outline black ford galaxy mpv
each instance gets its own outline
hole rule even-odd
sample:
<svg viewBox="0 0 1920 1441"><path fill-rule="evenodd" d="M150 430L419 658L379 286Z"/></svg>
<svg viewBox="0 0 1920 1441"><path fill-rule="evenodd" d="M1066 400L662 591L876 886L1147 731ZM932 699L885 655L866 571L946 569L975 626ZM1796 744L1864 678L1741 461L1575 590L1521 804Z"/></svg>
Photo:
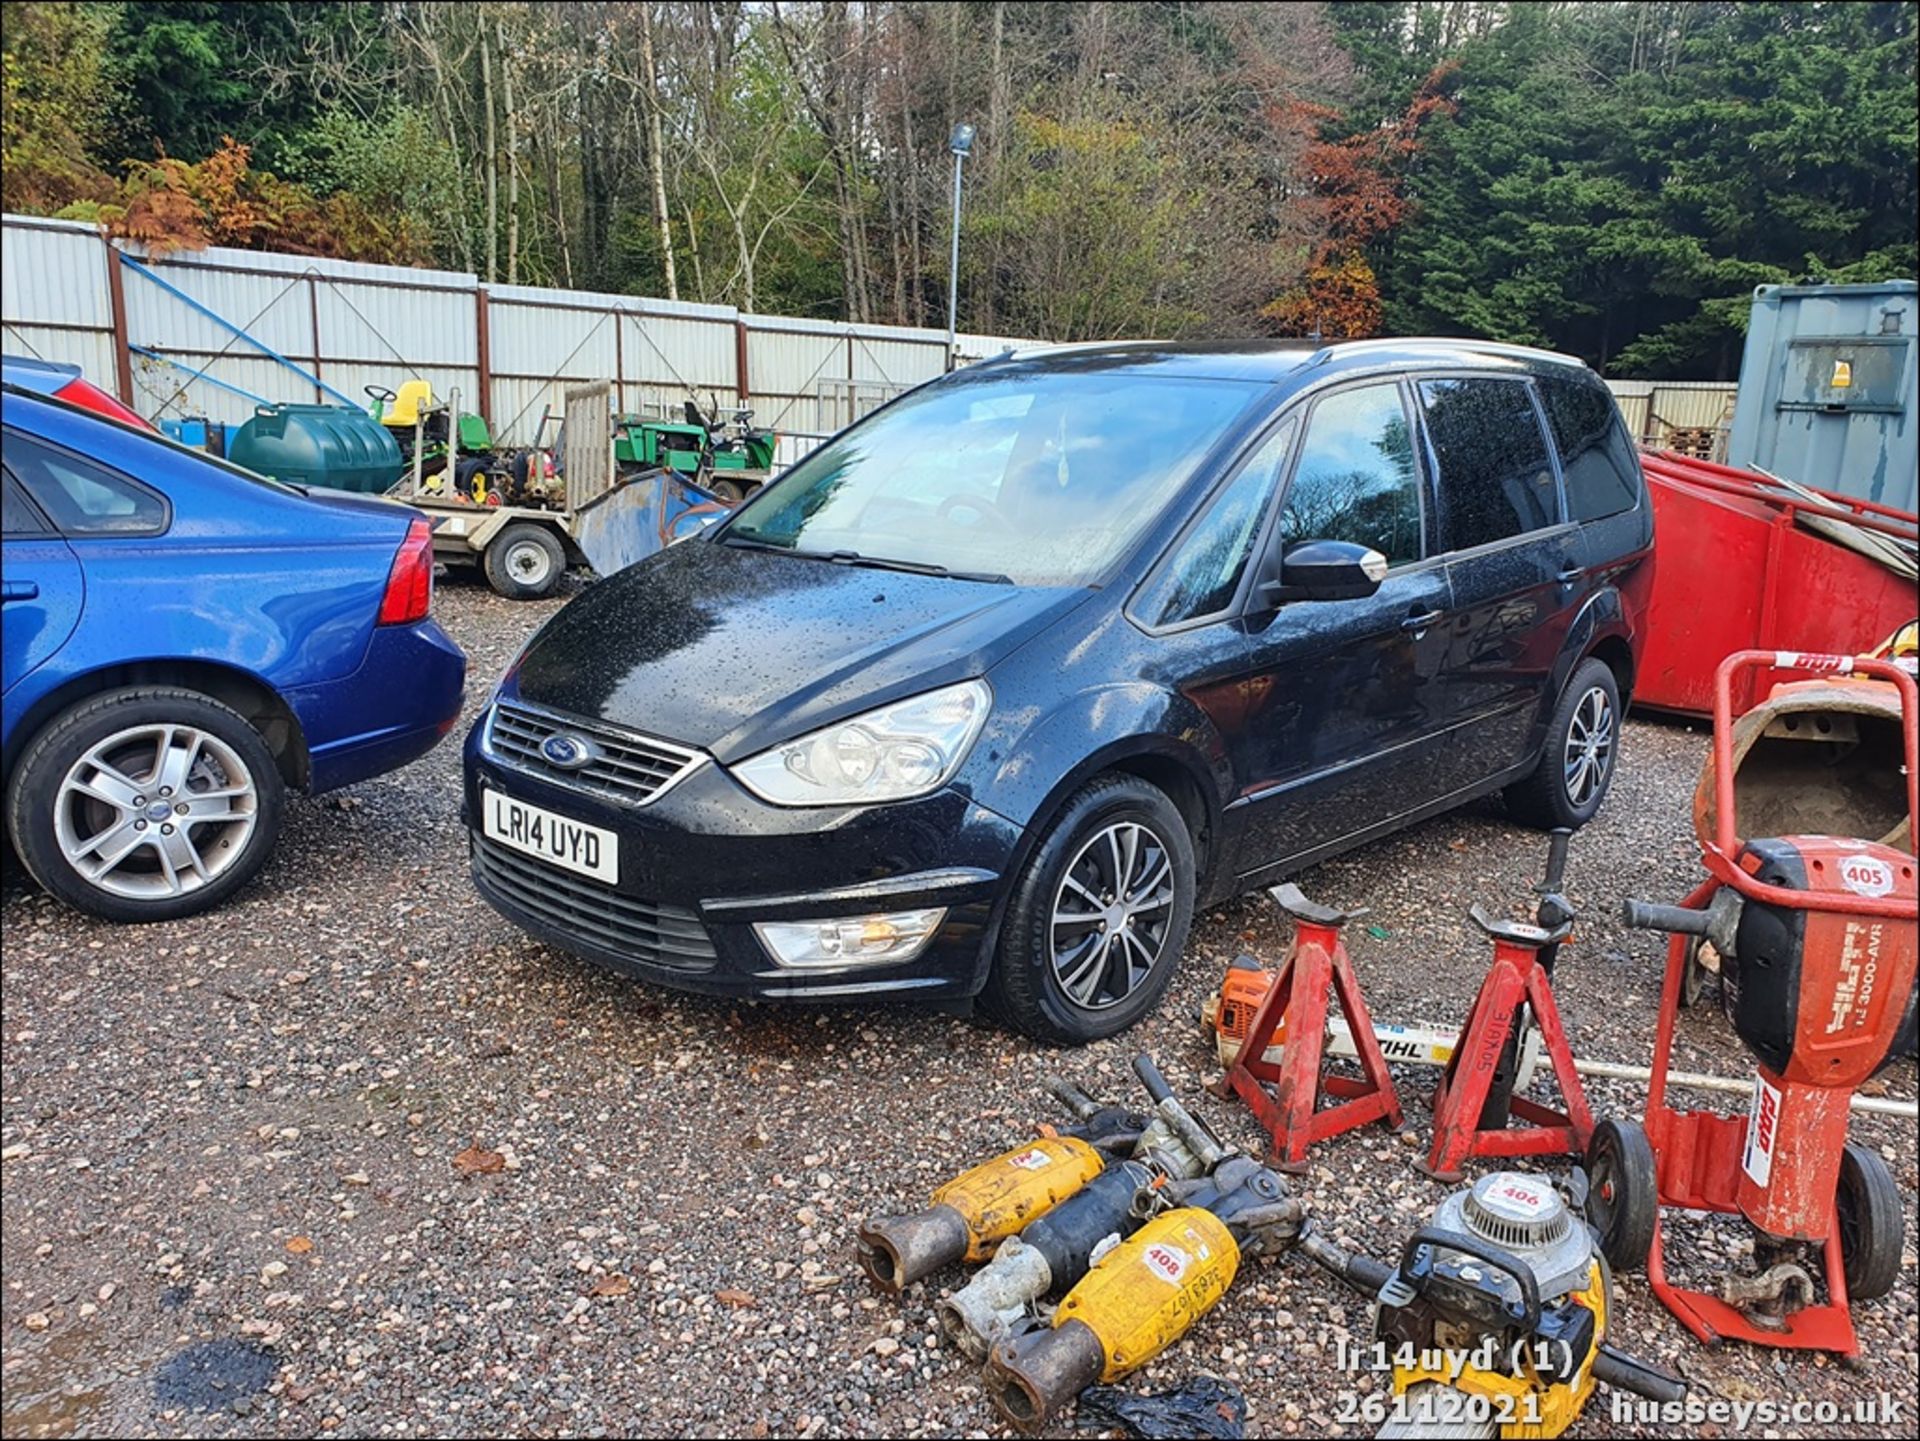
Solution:
<svg viewBox="0 0 1920 1441"><path fill-rule="evenodd" d="M1577 360L1466 341L1122 346L1017 355L964 370L906 394L826 444L714 529L595 585L555 615L510 669L467 743L465 796L477 885L494 907L537 936L634 975L687 989L780 998L970 997L1032 1035L1077 1042L1121 1031L1156 1004L1201 906L1498 789L1526 822L1577 825L1594 815L1612 779L1650 573L1651 513L1632 445L1606 387Z"/></svg>

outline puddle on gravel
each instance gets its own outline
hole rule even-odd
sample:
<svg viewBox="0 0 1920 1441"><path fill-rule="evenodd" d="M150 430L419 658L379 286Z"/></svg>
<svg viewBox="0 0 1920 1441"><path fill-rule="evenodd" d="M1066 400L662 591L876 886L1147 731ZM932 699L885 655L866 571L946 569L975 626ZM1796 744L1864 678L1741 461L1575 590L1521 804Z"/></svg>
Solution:
<svg viewBox="0 0 1920 1441"><path fill-rule="evenodd" d="M153 1395L157 1410L185 1409L211 1412L231 1408L235 1403L263 1391L277 1375L280 1363L275 1356L256 1344L231 1338L220 1338L188 1347L160 1365L153 1374Z"/></svg>
<svg viewBox="0 0 1920 1441"><path fill-rule="evenodd" d="M5 1372L4 1405L0 1407L6 1437L59 1438L80 1434L101 1434L108 1429L106 1415L109 1389L122 1375L101 1356L95 1335L81 1328L69 1328L51 1337L27 1359L9 1363Z"/></svg>

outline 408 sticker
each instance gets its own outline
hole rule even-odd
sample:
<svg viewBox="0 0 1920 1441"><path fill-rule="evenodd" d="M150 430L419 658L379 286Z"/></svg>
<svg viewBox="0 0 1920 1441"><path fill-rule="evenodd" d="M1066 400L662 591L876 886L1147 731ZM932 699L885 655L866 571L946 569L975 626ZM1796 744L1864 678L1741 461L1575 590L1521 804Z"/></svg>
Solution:
<svg viewBox="0 0 1920 1441"><path fill-rule="evenodd" d="M1147 1269L1160 1278L1172 1284L1178 1284L1191 1263L1191 1258L1180 1248L1163 1243L1154 1243L1145 1248L1142 1258Z"/></svg>
<svg viewBox="0 0 1920 1441"><path fill-rule="evenodd" d="M1034 1170L1044 1168L1052 1163L1052 1157L1045 1151L1036 1147L1024 1151L1010 1158L1010 1164L1023 1169Z"/></svg>

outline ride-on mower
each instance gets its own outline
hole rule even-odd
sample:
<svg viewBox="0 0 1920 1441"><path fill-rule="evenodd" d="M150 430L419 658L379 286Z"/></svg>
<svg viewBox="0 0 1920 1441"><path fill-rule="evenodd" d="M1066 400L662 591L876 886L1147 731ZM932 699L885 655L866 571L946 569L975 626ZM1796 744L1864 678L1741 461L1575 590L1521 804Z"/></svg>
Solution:
<svg viewBox="0 0 1920 1441"><path fill-rule="evenodd" d="M752 410L736 409L725 423L720 420L718 404L707 414L691 398L684 405L684 420L678 422L629 414L615 418L615 464L621 470L663 469L684 477L729 505L737 504L771 476L777 437L773 431L751 427Z"/></svg>
<svg viewBox="0 0 1920 1441"><path fill-rule="evenodd" d="M1671 933L1644 1125L1609 1119L1595 1128L1587 1159L1589 1215L1616 1270L1646 1264L1653 1291L1696 1337L1853 1354L1858 1346L1849 1304L1885 1295L1899 1277L1902 1228L1900 1193L1878 1153L1847 1141L1849 1104L1855 1090L1893 1057L1912 1048L1915 1024L1916 906L1915 820L1920 818L1920 744L1915 737L1920 698L1913 676L1891 660L1744 650L1725 659L1716 673L1712 830L1702 847L1708 879L1677 906L1627 901L1626 924ZM1737 818L1731 695L1736 676L1756 667L1887 681L1899 696L1908 820L1904 846L1828 834L1741 839ZM1673 1041L1694 939L1704 937L1719 955L1722 1010L1759 1065L1747 1116L1673 1109L1665 1099ZM1667 1279L1662 1241L1662 1213L1676 1208L1745 1216L1755 1228L1757 1275L1730 1275L1720 1296L1680 1288ZM1827 1303L1815 1304L1815 1277L1803 1262L1817 1248L1823 1259Z"/></svg>

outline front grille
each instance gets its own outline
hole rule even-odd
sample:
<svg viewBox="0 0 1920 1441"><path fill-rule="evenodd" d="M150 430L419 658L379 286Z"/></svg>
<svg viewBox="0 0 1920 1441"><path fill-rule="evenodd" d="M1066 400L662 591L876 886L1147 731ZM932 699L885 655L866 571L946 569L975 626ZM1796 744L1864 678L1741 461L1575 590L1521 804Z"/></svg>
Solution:
<svg viewBox="0 0 1920 1441"><path fill-rule="evenodd" d="M704 760L699 752L582 719L555 714L520 702L500 701L491 710L487 733L488 748L502 760L554 782L636 805L651 802ZM561 733L589 742L593 757L583 766L571 769L557 766L543 753L542 744L551 736Z"/></svg>
<svg viewBox="0 0 1920 1441"><path fill-rule="evenodd" d="M713 969L717 957L707 931L694 913L634 899L583 876L577 876L522 855L476 831L472 835L472 862L476 875L507 903L564 933L638 963L686 972L703 972Z"/></svg>

